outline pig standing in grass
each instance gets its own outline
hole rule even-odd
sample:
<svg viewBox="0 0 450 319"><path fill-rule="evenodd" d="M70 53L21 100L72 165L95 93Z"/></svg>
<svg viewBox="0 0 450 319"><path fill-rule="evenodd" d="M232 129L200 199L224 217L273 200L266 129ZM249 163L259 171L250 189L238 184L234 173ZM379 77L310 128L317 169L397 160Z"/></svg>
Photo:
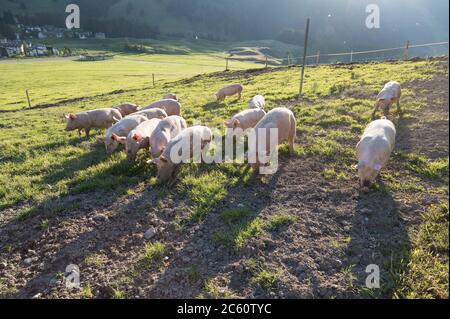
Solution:
<svg viewBox="0 0 450 319"><path fill-rule="evenodd" d="M374 109L372 115L372 119L374 119L376 112L382 108L384 116L388 115L390 107L393 103L397 103L397 111L400 115L401 111L400 104L401 91L401 87L399 83L395 81L389 81L384 87L378 95L376 101Z"/></svg>
<svg viewBox="0 0 450 319"><path fill-rule="evenodd" d="M265 98L261 95L255 95L249 102L248 109L264 109L265 105Z"/></svg>
<svg viewBox="0 0 450 319"><path fill-rule="evenodd" d="M162 119L154 118L141 123L137 127L130 131L127 137L123 136L117 138L118 142L125 145L125 147L128 161L134 161L136 157L137 152L141 149L149 149L150 145L149 141L150 137L157 126L161 121Z"/></svg>
<svg viewBox="0 0 450 319"><path fill-rule="evenodd" d="M174 93L166 93L163 97L163 99L169 99L178 100L176 94Z"/></svg>
<svg viewBox="0 0 450 319"><path fill-rule="evenodd" d="M177 101L173 99L164 99L153 103L141 109L141 111L144 110L155 108L159 108L164 109L168 116L174 115L178 115L179 117L181 110L181 104Z"/></svg>
<svg viewBox="0 0 450 319"><path fill-rule="evenodd" d="M127 136L129 132L139 125L139 124L148 120L145 116L139 115L135 115L133 116L125 117L107 130L105 139L104 144L105 142L106 153L109 154L113 153L117 148L119 144L119 138L122 136Z"/></svg>
<svg viewBox="0 0 450 319"><path fill-rule="evenodd" d="M159 156L163 151L170 140L176 136L183 130L187 128L186 121L182 117L178 116L170 116L160 121L160 122L157 126L151 135L149 140L150 144L151 153L154 158Z"/></svg>
<svg viewBox="0 0 450 319"><path fill-rule="evenodd" d="M243 86L240 84L231 84L220 89L216 94L217 101L224 101L226 97L238 94L238 100L239 98L240 100L243 89Z"/></svg>
<svg viewBox="0 0 450 319"><path fill-rule="evenodd" d="M360 186L367 190L375 180L381 169L385 166L389 159L390 155L394 148L395 142L396 132L395 125L384 117L370 123L366 128L361 138L356 147L357 158L358 162L357 166Z"/></svg>
<svg viewBox="0 0 450 319"><path fill-rule="evenodd" d="M228 121L224 121L224 126L229 129L227 132L227 138L231 138L236 132L232 130L239 128L243 131L250 128L254 128L256 125L266 114L264 110L257 108L253 109L248 109L241 112L235 115ZM237 134L238 137L241 134Z"/></svg>
<svg viewBox="0 0 450 319"><path fill-rule="evenodd" d="M149 120L154 118L161 119L165 118L168 116L166 112L162 109L158 108L150 108L152 109L147 109L139 111L128 116L141 115L147 117Z"/></svg>
<svg viewBox="0 0 450 319"><path fill-rule="evenodd" d="M194 146L194 142L199 146L199 150L204 152L211 141L212 137L212 132L208 127L202 126L193 126L184 130L169 142L161 155L149 162L157 165L157 178L159 182L164 182L173 180L181 163L193 158L195 156L201 158L201 154L193 154ZM189 154L183 154L183 150L189 150ZM173 159L173 155L177 156ZM171 154L172 152L176 153Z"/></svg>
<svg viewBox="0 0 450 319"><path fill-rule="evenodd" d="M121 120L122 116L120 112L116 109L110 108L104 108L75 114L71 113L68 115L64 115L67 122L66 131L78 130L79 135L81 135L81 130L85 131L87 137L89 138L89 133L91 129L96 128L109 128L117 120Z"/></svg>
<svg viewBox="0 0 450 319"><path fill-rule="evenodd" d="M296 120L292 111L286 108L280 107L271 110L258 122L254 129L253 133L255 134L252 143L249 139L249 153L251 149L256 157L252 160L256 163L252 163L255 170L260 167L261 157L270 157L276 149L277 145L288 140L290 153L292 154L294 150L294 142L296 134ZM271 129L277 129L278 138L274 143L270 143ZM263 144L259 145L259 137L262 133L261 130L265 130L265 135L266 139L265 144L265 149L262 148ZM258 153L260 152L265 153L265 154Z"/></svg>
<svg viewBox="0 0 450 319"><path fill-rule="evenodd" d="M129 115L138 111L138 107L136 104L130 103L123 103L112 108L119 110L120 114L121 112L122 117Z"/></svg>

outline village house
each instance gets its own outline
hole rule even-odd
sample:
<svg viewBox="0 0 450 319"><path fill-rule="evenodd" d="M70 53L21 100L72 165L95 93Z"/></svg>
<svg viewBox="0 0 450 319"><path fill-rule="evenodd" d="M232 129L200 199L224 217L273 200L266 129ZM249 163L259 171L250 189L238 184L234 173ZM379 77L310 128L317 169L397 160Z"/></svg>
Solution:
<svg viewBox="0 0 450 319"><path fill-rule="evenodd" d="M10 57L18 55L24 55L25 53L25 48L24 44L20 41L16 40L12 41L6 41L6 44L3 40L0 44L0 56L3 57Z"/></svg>
<svg viewBox="0 0 450 319"><path fill-rule="evenodd" d="M47 55L48 53L47 47L45 45L41 44L36 44L38 45L31 45L28 50L27 55L32 56L38 56Z"/></svg>
<svg viewBox="0 0 450 319"><path fill-rule="evenodd" d="M43 39L47 38L46 32L45 34L44 32L40 31L37 36L39 39Z"/></svg>
<svg viewBox="0 0 450 319"><path fill-rule="evenodd" d="M106 39L106 37L105 33L101 32L96 32L95 35L95 39Z"/></svg>
<svg viewBox="0 0 450 319"><path fill-rule="evenodd" d="M75 35L76 38L84 40L89 38L93 36L92 32L76 32Z"/></svg>
<svg viewBox="0 0 450 319"><path fill-rule="evenodd" d="M41 44L34 44L34 46L31 42L19 41L20 40L9 41L5 39L0 39L0 57L5 58L5 57L26 56L34 57L50 55L60 55L62 52L57 48L52 46L48 46Z"/></svg>

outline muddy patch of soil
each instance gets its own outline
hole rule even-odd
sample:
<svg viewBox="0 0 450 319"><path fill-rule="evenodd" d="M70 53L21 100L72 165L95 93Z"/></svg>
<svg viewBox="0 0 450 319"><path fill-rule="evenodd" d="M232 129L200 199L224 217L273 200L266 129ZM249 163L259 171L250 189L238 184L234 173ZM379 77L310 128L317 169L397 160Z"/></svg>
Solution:
<svg viewBox="0 0 450 319"><path fill-rule="evenodd" d="M399 257L406 258L410 245L409 233L420 223L420 214L430 204L442 201L447 195L378 189L366 194L359 191L356 175L348 171L350 178L345 180L327 180L322 173L329 163L322 159L311 157L290 157L282 155L279 169L275 175L261 179L255 176L249 182L228 189L228 195L207 216L202 223L189 222L177 228L177 217L189 214L189 204L183 196L175 194L164 195L164 190L150 186L144 186L136 190L136 195L113 199L104 194L82 194L59 199L63 203L48 203L49 211L32 215L26 221L19 221L14 217L19 207L0 211L0 296L30 298L38 294L44 298L65 298L91 295L86 292L87 286L93 297L164 298L193 298L205 292L204 285L206 279L213 279L220 297L228 293L236 297L259 298L330 298L366 297L359 287L364 287L367 265L379 265L383 280L389 280L391 262ZM448 155L448 77L436 76L429 80L409 82L406 87L427 98L426 106L417 113L401 122L398 131L397 147L402 150L418 152L432 159ZM263 232L251 236L242 248L235 249L217 239L217 234L227 230L222 217L224 211L244 206L251 212L251 220L260 219L265 226L274 214L283 212L295 217L295 221L276 229L263 228ZM69 264L79 265L81 285L85 290L65 288L64 271ZM270 288L261 286L253 279L257 273L247 265L249 260L256 262L259 267L277 276ZM153 262L142 264L141 260L146 244L159 241L165 243L165 251ZM73 209L62 214L52 214L52 205L75 205ZM388 169L403 172L403 164L393 161ZM153 228L155 235L146 239L145 234L149 228Z"/></svg>

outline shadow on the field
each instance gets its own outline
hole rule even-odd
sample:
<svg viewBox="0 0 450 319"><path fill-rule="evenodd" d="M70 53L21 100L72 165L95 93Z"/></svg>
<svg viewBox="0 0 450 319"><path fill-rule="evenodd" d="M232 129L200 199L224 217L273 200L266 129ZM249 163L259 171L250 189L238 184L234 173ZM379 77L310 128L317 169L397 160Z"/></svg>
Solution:
<svg viewBox="0 0 450 319"><path fill-rule="evenodd" d="M244 288L243 281L247 280L247 275L241 271L236 271L235 264L243 258L256 258L260 254L259 250L246 244L241 248L235 248L237 230L243 230L259 217L262 210L272 203L272 194L276 187L277 181L283 171L283 164L274 175L264 177L265 181L261 182L261 176L253 175L246 184L240 179L235 186L230 188L226 197L208 213L203 221L198 224L191 222L188 229L194 230L191 234L183 235L183 240L180 244L181 248L176 250L176 254L171 261L169 266L153 285L145 297L172 298L195 298L201 294L205 297L224 297L219 288L218 296L210 295L204 288L205 280L213 278L223 273L231 273L229 288L234 292L241 293ZM143 282L151 271L141 274L134 282ZM262 296L267 296L264 290L257 288L257 295ZM192 276L194 269L196 274ZM228 215L228 219L223 216Z"/></svg>
<svg viewBox="0 0 450 319"><path fill-rule="evenodd" d="M414 123L416 119L412 119L403 117L396 117L393 121L396 128L397 133L396 140L396 144L399 150L405 151L409 152L414 151L414 147L411 143L411 130L409 126Z"/></svg>
<svg viewBox="0 0 450 319"><path fill-rule="evenodd" d="M226 108L226 104L224 102L220 102L215 101L211 102L210 102L204 105L204 107L203 107L205 111L209 111L219 109Z"/></svg>
<svg viewBox="0 0 450 319"><path fill-rule="evenodd" d="M346 263L351 271L354 281L348 277L350 290L357 296L391 298L397 284L399 275L404 271L409 259L411 245L404 220L396 202L381 181L381 190L372 190L368 193L360 193L357 200L354 217L352 221L351 238L345 253L347 259ZM366 280L370 274L375 275L374 268L379 269L379 277L380 289L366 287Z"/></svg>
<svg viewBox="0 0 450 319"><path fill-rule="evenodd" d="M53 189L59 187L58 183L63 180L70 179L67 189L62 191L60 196L52 197L40 202L18 218L13 218L0 228L0 235L8 240L2 243L2 247L11 247L10 254L19 253L27 259L29 250L35 251L36 261L45 266L23 287L19 288L13 296L24 298L32 297L36 293L48 291L50 281L55 279L56 274L62 272L69 263L81 264L86 254L96 253L97 247L107 247L112 245L110 239L116 237L111 235L115 229L103 234L101 230L103 223L110 223L109 219L102 216L107 213L111 206L120 201L121 197L154 174L154 169L145 163L143 156L139 156L139 162L131 164L124 159L111 165L102 166L108 159L102 143L97 143L89 146L91 150L84 155L61 162L44 176L41 182ZM50 256L45 252L49 237L58 236L57 244L56 255ZM130 231L121 226L127 223L122 221L117 224L111 222L118 230L117 238L124 236ZM62 225L71 224L69 230L77 232L69 241ZM100 215L100 219L85 220ZM97 242L99 237L103 238L102 242ZM125 214L124 219L129 219ZM83 229L78 228L83 225Z"/></svg>

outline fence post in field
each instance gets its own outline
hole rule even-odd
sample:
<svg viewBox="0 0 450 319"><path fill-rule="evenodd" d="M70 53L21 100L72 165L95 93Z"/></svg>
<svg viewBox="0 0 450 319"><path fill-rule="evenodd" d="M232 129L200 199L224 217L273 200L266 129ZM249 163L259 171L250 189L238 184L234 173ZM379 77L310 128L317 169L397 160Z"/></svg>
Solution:
<svg viewBox="0 0 450 319"><path fill-rule="evenodd" d="M153 88L154 86L155 88L155 75L153 72L152 77Z"/></svg>
<svg viewBox="0 0 450 319"><path fill-rule="evenodd" d="M308 38L309 30L310 20L311 19L307 18L305 35L304 48L303 61L301 69L300 85L299 92L299 97L303 96L302 95L303 83L305 66L307 51Z"/></svg>
<svg viewBox="0 0 450 319"><path fill-rule="evenodd" d="M318 50L317 53L316 60L316 64L319 64L320 60L320 50Z"/></svg>
<svg viewBox="0 0 450 319"><path fill-rule="evenodd" d="M229 61L228 63L229 59L230 58L226 57L226 67L225 71L228 71L229 70L228 65Z"/></svg>
<svg viewBox="0 0 450 319"><path fill-rule="evenodd" d="M30 99L28 90L26 90L26 94L29 108L31 108L32 107Z"/></svg>
<svg viewBox="0 0 450 319"><path fill-rule="evenodd" d="M290 54L288 54L287 57L287 65L290 66Z"/></svg>
<svg viewBox="0 0 450 319"><path fill-rule="evenodd" d="M354 62L353 61L353 50L351 50L350 55L350 63Z"/></svg>
<svg viewBox="0 0 450 319"><path fill-rule="evenodd" d="M268 58L266 54L265 56L265 68L269 67L268 66Z"/></svg>
<svg viewBox="0 0 450 319"><path fill-rule="evenodd" d="M411 41L407 40L404 53L403 59L407 60L409 55L409 51L408 53L409 49L410 42Z"/></svg>

